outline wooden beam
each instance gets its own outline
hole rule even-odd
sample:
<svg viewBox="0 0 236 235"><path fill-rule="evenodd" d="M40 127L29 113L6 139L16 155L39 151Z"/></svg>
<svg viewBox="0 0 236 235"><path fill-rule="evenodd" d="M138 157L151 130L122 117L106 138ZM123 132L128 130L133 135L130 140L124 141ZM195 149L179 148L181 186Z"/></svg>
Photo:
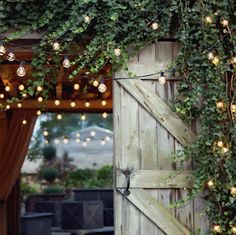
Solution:
<svg viewBox="0 0 236 235"><path fill-rule="evenodd" d="M128 80L117 80L136 100L155 118L178 140L184 147L195 140L195 136L191 129L183 123L183 122L170 108L159 96L151 91L145 83L140 80L126 79Z"/></svg>
<svg viewBox="0 0 236 235"><path fill-rule="evenodd" d="M160 204L157 200L142 189L130 189L130 193L128 196L124 195L122 191L118 189L119 192L136 207L149 219L157 226L168 235L188 235L193 234L175 218L173 216L169 211Z"/></svg>
<svg viewBox="0 0 236 235"><path fill-rule="evenodd" d="M59 106L56 106L54 102L56 100L47 100L44 107L44 104L40 103L36 100L26 100L22 101L22 105L21 109L34 109L36 110L40 108L40 107L44 110L50 112L91 112L89 113L96 112L106 112L111 113L112 111L112 100L106 100L107 102L106 106L101 105L101 101L100 99L98 100L90 100L90 106L88 107L85 106L85 101L77 100L75 100L76 105L77 106L73 107L70 106L71 100L61 100ZM16 104L12 105L11 104L11 109L19 109ZM1 102L4 105L8 104L5 100Z"/></svg>
<svg viewBox="0 0 236 235"><path fill-rule="evenodd" d="M62 82L64 74L64 70L62 66L60 69L60 71L58 77L57 83L58 81L56 88L56 95L57 99L60 99L58 100L62 99L62 93L63 87Z"/></svg>
<svg viewBox="0 0 236 235"><path fill-rule="evenodd" d="M193 180L191 176L191 172L189 171L179 171L157 170L135 170L130 176L130 188L141 188L154 189L159 188L157 189L177 188L175 189L182 188L192 188L193 184ZM126 186L126 179L125 177L121 171L117 170L117 173L116 178L117 182L116 183L118 188L125 188Z"/></svg>

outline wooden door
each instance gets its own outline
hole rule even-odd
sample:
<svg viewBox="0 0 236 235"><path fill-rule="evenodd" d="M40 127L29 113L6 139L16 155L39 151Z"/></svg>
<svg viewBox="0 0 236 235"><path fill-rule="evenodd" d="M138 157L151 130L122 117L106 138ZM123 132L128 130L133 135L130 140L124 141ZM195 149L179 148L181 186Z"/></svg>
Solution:
<svg viewBox="0 0 236 235"><path fill-rule="evenodd" d="M191 187L191 182L188 177L190 169L188 163L181 171L177 170L178 166L178 162L174 161L173 154L184 146L193 141L195 137L191 130L183 123L177 115L172 112L170 107L177 90L177 81L168 81L164 86L159 84L157 75L143 79L121 79L128 76L122 71L115 74L115 80L113 86L114 95L113 99L114 111L115 155L115 235L176 235L199 234L197 230L201 229L200 235L206 230L206 217L202 214L204 205L203 200L199 197L187 203L181 208L171 208L170 205L183 198L187 195L187 188ZM172 63L176 56L178 48L177 43L173 42L159 42L143 49L129 64L129 69L137 75L151 74L163 70Z"/></svg>

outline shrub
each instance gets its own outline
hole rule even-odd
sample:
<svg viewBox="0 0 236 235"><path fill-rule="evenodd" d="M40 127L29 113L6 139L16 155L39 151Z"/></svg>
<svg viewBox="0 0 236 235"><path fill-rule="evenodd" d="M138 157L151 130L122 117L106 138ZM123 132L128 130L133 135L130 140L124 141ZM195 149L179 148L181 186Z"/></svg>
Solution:
<svg viewBox="0 0 236 235"><path fill-rule="evenodd" d="M52 145L47 145L49 146L45 146L42 151L43 151L44 160L47 161L51 161L55 159L56 157L56 148Z"/></svg>
<svg viewBox="0 0 236 235"><path fill-rule="evenodd" d="M59 175L60 174L59 170L53 167L45 167L41 169L40 176L47 181L51 183L54 182L54 181Z"/></svg>
<svg viewBox="0 0 236 235"><path fill-rule="evenodd" d="M48 187L43 190L43 193L48 194L57 194L64 193L64 189L62 187L56 186L50 186Z"/></svg>

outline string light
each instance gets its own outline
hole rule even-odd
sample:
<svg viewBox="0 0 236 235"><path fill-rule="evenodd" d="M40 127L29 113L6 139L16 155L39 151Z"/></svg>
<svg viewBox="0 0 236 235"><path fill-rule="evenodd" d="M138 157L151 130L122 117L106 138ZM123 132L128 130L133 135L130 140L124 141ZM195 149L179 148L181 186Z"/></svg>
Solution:
<svg viewBox="0 0 236 235"><path fill-rule="evenodd" d="M211 16L206 16L205 18L205 22L209 24L211 24L213 21Z"/></svg>
<svg viewBox="0 0 236 235"><path fill-rule="evenodd" d="M223 153L226 153L230 150L226 147L223 147L222 150Z"/></svg>
<svg viewBox="0 0 236 235"><path fill-rule="evenodd" d="M19 90L22 91L25 89L24 85L22 84L21 83L18 87Z"/></svg>
<svg viewBox="0 0 236 235"><path fill-rule="evenodd" d="M11 89L9 85L8 84L5 88L5 91L9 92Z"/></svg>
<svg viewBox="0 0 236 235"><path fill-rule="evenodd" d="M27 93L23 93L22 96L25 97L27 96Z"/></svg>
<svg viewBox="0 0 236 235"><path fill-rule="evenodd" d="M43 87L41 86L37 86L37 91L39 92L43 91Z"/></svg>
<svg viewBox="0 0 236 235"><path fill-rule="evenodd" d="M53 50L58 51L60 49L60 45L59 42L54 42L53 45Z"/></svg>
<svg viewBox="0 0 236 235"><path fill-rule="evenodd" d="M214 182L211 180L210 179L207 183L208 187L210 187L210 188L214 186Z"/></svg>
<svg viewBox="0 0 236 235"><path fill-rule="evenodd" d="M43 133L44 136L48 136L48 134L49 134L47 130L46 129Z"/></svg>
<svg viewBox="0 0 236 235"><path fill-rule="evenodd" d="M90 134L92 137L96 136L96 132L95 131L91 131Z"/></svg>
<svg viewBox="0 0 236 235"><path fill-rule="evenodd" d="M222 141L218 141L217 144L217 145L219 148L223 148L223 142Z"/></svg>
<svg viewBox="0 0 236 235"><path fill-rule="evenodd" d="M102 106L106 106L107 102L106 100L102 100L101 102Z"/></svg>
<svg viewBox="0 0 236 235"><path fill-rule="evenodd" d="M208 59L212 61L214 58L214 54L211 52L209 52L208 55Z"/></svg>
<svg viewBox="0 0 236 235"><path fill-rule="evenodd" d="M213 228L214 232L219 233L221 233L221 229L220 225L214 225Z"/></svg>
<svg viewBox="0 0 236 235"><path fill-rule="evenodd" d="M88 137L86 139L87 142L90 142L91 139Z"/></svg>
<svg viewBox="0 0 236 235"><path fill-rule="evenodd" d="M37 110L36 115L39 116L43 113L39 110Z"/></svg>
<svg viewBox="0 0 236 235"><path fill-rule="evenodd" d="M90 17L86 15L84 17L84 21L85 23L89 23L90 21Z"/></svg>
<svg viewBox="0 0 236 235"><path fill-rule="evenodd" d="M43 99L40 95L37 100L39 101L37 102L42 102L43 100Z"/></svg>
<svg viewBox="0 0 236 235"><path fill-rule="evenodd" d="M49 143L48 139L47 141L46 139L44 143L47 145Z"/></svg>
<svg viewBox="0 0 236 235"><path fill-rule="evenodd" d="M102 93L106 92L107 88L106 85L105 85L103 80L102 80L98 87L98 91Z"/></svg>
<svg viewBox="0 0 236 235"><path fill-rule="evenodd" d="M167 79L166 76L165 76L163 71L161 71L161 74L159 75L161 75L158 80L160 81L158 82L162 85L164 85L165 84Z"/></svg>
<svg viewBox="0 0 236 235"><path fill-rule="evenodd" d="M76 143L80 143L80 139L78 137L76 140Z"/></svg>
<svg viewBox="0 0 236 235"><path fill-rule="evenodd" d="M7 56L8 61L12 62L13 61L15 60L15 54L11 51L10 51Z"/></svg>
<svg viewBox="0 0 236 235"><path fill-rule="evenodd" d="M90 107L90 102L85 102L85 106L88 107Z"/></svg>
<svg viewBox="0 0 236 235"><path fill-rule="evenodd" d="M27 124L27 120L25 118L22 122L23 125L26 125Z"/></svg>
<svg viewBox="0 0 236 235"><path fill-rule="evenodd" d="M114 48L114 53L118 58L121 54L121 49L117 48L115 50Z"/></svg>
<svg viewBox="0 0 236 235"><path fill-rule="evenodd" d="M77 83L75 83L73 87L75 91L76 90L79 90L80 89L80 85Z"/></svg>
<svg viewBox="0 0 236 235"><path fill-rule="evenodd" d="M105 111L102 115L103 118L107 118L108 116L108 115Z"/></svg>
<svg viewBox="0 0 236 235"><path fill-rule="evenodd" d="M85 148L87 145L87 141L85 139L82 144Z"/></svg>
<svg viewBox="0 0 236 235"><path fill-rule="evenodd" d="M151 25L151 27L153 30L157 30L159 28L159 24L157 22L153 22Z"/></svg>
<svg viewBox="0 0 236 235"><path fill-rule="evenodd" d="M22 106L22 103L18 103L17 106L19 108L23 107Z"/></svg>
<svg viewBox="0 0 236 235"><path fill-rule="evenodd" d="M81 119L82 121L86 120L86 115L85 114L81 114Z"/></svg>
<svg viewBox="0 0 236 235"><path fill-rule="evenodd" d="M58 114L57 117L58 120L61 120L62 118L62 114Z"/></svg>
<svg viewBox="0 0 236 235"><path fill-rule="evenodd" d="M73 101L71 101L70 105L71 107L75 107L76 105L77 104Z"/></svg>
<svg viewBox="0 0 236 235"><path fill-rule="evenodd" d="M223 18L222 22L221 22L224 27L227 27L229 23L228 20L224 19Z"/></svg>
<svg viewBox="0 0 236 235"><path fill-rule="evenodd" d="M55 144L59 144L60 142L60 140L59 139L55 139L54 142Z"/></svg>
<svg viewBox="0 0 236 235"><path fill-rule="evenodd" d="M231 60L233 64L236 64L236 56L234 58L233 56Z"/></svg>
<svg viewBox="0 0 236 235"><path fill-rule="evenodd" d="M106 136L105 140L106 138L106 141L110 141L111 140L110 136Z"/></svg>
<svg viewBox="0 0 236 235"><path fill-rule="evenodd" d="M105 145L105 143L106 143L104 139L101 139L101 145Z"/></svg>
<svg viewBox="0 0 236 235"><path fill-rule="evenodd" d="M63 142L64 144L68 144L69 143L69 139L66 137L64 137Z"/></svg>
<svg viewBox="0 0 236 235"><path fill-rule="evenodd" d="M232 104L231 107L231 111L234 113L236 113L236 105L234 104Z"/></svg>
<svg viewBox="0 0 236 235"><path fill-rule="evenodd" d="M231 232L234 234L236 234L236 226L234 226L231 228Z"/></svg>
<svg viewBox="0 0 236 235"><path fill-rule="evenodd" d="M217 66L218 64L219 66L220 61L219 57L215 56L214 57L212 61L213 64Z"/></svg>
<svg viewBox="0 0 236 235"><path fill-rule="evenodd" d="M55 100L54 103L57 107L58 106L60 105L60 100Z"/></svg>
<svg viewBox="0 0 236 235"><path fill-rule="evenodd" d="M9 110L11 108L10 105L6 105L6 109Z"/></svg>
<svg viewBox="0 0 236 235"><path fill-rule="evenodd" d="M76 137L80 137L80 133L76 133Z"/></svg>
<svg viewBox="0 0 236 235"><path fill-rule="evenodd" d="M0 56L2 56L6 53L6 49L2 42L0 42Z"/></svg>
<svg viewBox="0 0 236 235"><path fill-rule="evenodd" d="M234 186L230 188L230 191L231 195L236 196L236 186L235 188Z"/></svg>
<svg viewBox="0 0 236 235"><path fill-rule="evenodd" d="M23 61L21 61L19 66L16 72L19 77L24 77L26 75L26 71L24 67L25 62Z"/></svg>
<svg viewBox="0 0 236 235"><path fill-rule="evenodd" d="M64 56L63 65L63 67L68 68L69 68L71 64L70 63L68 56Z"/></svg>
<svg viewBox="0 0 236 235"><path fill-rule="evenodd" d="M222 109L224 106L224 105L223 101L220 101L216 103L216 105L218 109Z"/></svg>
<svg viewBox="0 0 236 235"><path fill-rule="evenodd" d="M98 80L94 80L92 84L94 87L98 87L99 85L99 81Z"/></svg>
<svg viewBox="0 0 236 235"><path fill-rule="evenodd" d="M4 99L4 97L5 97L3 93L0 94L0 99Z"/></svg>

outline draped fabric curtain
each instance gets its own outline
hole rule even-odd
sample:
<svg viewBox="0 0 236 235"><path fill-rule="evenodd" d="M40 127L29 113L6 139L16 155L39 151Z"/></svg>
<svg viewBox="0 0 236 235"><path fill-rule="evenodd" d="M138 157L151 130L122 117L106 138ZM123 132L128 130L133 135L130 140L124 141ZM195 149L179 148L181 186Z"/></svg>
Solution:
<svg viewBox="0 0 236 235"><path fill-rule="evenodd" d="M35 111L13 110L5 112L0 112L0 235L7 235L6 229L7 223L7 211L6 202L20 174L21 168L23 164L33 130L35 124L36 118ZM26 125L22 124L23 120L27 121ZM14 209L17 210L17 208Z"/></svg>

